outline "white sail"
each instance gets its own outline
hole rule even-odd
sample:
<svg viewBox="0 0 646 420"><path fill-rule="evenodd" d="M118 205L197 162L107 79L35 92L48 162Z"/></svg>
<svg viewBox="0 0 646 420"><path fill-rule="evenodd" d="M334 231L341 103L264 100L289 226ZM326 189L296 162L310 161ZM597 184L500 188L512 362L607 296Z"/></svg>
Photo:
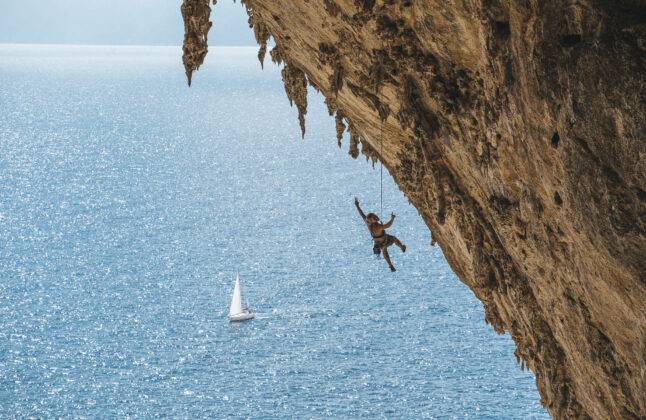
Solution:
<svg viewBox="0 0 646 420"><path fill-rule="evenodd" d="M239 277L237 273L234 291L232 299L231 304L229 315L234 315L242 313L243 311L242 307L241 294L239 282Z"/></svg>

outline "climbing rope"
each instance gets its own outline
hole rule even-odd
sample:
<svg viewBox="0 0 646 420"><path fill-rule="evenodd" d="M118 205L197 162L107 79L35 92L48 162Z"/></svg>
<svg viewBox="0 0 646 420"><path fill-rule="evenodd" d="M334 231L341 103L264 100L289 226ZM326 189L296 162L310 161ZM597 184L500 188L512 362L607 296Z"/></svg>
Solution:
<svg viewBox="0 0 646 420"><path fill-rule="evenodd" d="M383 118L381 122L380 139L380 219L383 224Z"/></svg>

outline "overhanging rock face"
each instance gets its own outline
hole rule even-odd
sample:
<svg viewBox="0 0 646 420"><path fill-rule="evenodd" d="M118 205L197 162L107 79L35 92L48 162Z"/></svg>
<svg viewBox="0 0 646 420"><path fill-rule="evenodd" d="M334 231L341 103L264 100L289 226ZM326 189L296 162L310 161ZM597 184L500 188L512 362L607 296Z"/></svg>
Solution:
<svg viewBox="0 0 646 420"><path fill-rule="evenodd" d="M349 148L355 158L360 150L368 157L381 160L422 217L455 272L484 304L487 320L499 334L508 330L517 346L516 358L535 372L542 403L554 418L646 418L646 2L638 0L613 1L423 0L245 0L250 22L259 43L262 63L270 35L277 42L270 59L283 66L286 95L296 105L304 132L308 82L325 95L330 114L335 116L340 137L347 126L351 136ZM205 59L210 8L208 0L185 0L182 9L187 27L184 62L189 76ZM379 142L382 127L384 131L383 151Z"/></svg>

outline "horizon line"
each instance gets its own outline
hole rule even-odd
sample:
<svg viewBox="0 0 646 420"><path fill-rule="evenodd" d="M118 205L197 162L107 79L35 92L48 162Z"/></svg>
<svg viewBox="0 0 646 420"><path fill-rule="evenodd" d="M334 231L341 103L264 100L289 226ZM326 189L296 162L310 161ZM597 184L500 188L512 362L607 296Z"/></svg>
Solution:
<svg viewBox="0 0 646 420"><path fill-rule="evenodd" d="M182 45L173 45L151 44L83 44L61 43L40 43L4 42L0 41L0 45L5 46L56 46L79 47L141 47L174 48L182 48ZM209 48L246 48L259 47L257 44L255 45L209 45Z"/></svg>

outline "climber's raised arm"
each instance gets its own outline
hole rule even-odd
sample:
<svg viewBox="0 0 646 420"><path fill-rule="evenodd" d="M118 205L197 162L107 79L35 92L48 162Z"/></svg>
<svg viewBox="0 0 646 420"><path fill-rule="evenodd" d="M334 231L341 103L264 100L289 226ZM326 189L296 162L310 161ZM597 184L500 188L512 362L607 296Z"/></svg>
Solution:
<svg viewBox="0 0 646 420"><path fill-rule="evenodd" d="M391 218L389 222L383 225L382 225L384 229L390 228L392 225L394 221L395 217L394 213L391 213Z"/></svg>
<svg viewBox="0 0 646 420"><path fill-rule="evenodd" d="M355 196L355 205L359 213L364 221L366 220L366 216L362 210L359 205L358 199Z"/></svg>

